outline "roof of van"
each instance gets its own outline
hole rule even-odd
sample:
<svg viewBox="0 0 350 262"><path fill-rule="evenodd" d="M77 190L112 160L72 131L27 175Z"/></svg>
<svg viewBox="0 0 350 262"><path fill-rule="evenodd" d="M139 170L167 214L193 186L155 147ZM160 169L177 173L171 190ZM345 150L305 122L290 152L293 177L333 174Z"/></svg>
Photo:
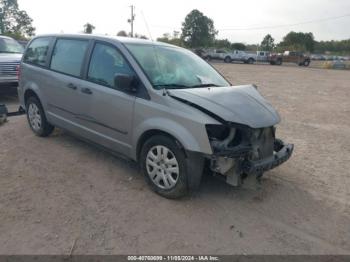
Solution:
<svg viewBox="0 0 350 262"><path fill-rule="evenodd" d="M115 40L122 43L131 43L142 44L159 45L175 47L178 47L173 45L162 42L148 40L148 39L133 38L129 37L113 36L108 35L90 34L47 34L43 35L39 35L34 38L41 37L46 37L50 36L55 37L66 37L90 39L109 40Z"/></svg>

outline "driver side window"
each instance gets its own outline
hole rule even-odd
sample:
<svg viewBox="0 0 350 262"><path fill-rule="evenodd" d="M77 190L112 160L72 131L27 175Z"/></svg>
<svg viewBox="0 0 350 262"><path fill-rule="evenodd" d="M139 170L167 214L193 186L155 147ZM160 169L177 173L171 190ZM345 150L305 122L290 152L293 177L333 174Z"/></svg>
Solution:
<svg viewBox="0 0 350 262"><path fill-rule="evenodd" d="M128 63L117 49L109 45L100 43L96 43L91 58L88 74L88 81L89 81L112 88L116 88L114 84L114 78L116 74L134 74Z"/></svg>

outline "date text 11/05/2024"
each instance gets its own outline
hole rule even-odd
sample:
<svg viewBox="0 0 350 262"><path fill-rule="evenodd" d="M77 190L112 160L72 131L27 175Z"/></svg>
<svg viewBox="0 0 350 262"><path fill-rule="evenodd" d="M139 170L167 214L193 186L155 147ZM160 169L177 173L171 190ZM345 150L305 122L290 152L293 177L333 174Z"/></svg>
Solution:
<svg viewBox="0 0 350 262"><path fill-rule="evenodd" d="M183 256L177 255L179 256L128 256L127 259L129 261L219 261L219 257L215 256L200 255L198 256Z"/></svg>

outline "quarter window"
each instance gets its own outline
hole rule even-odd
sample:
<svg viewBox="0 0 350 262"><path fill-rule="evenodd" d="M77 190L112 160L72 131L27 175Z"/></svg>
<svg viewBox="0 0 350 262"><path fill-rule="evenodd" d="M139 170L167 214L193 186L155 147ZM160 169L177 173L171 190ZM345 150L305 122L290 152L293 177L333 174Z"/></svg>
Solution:
<svg viewBox="0 0 350 262"><path fill-rule="evenodd" d="M95 83L107 86L113 88L115 87L114 82L114 78L116 74L134 74L132 70L119 51L115 48L111 46L105 44L97 43L94 48L90 63L88 74L88 80Z"/></svg>
<svg viewBox="0 0 350 262"><path fill-rule="evenodd" d="M48 53L49 46L50 44L51 38L38 38L34 40L33 40L27 49L27 50L24 56L24 60L22 61L29 63L41 66L45 66Z"/></svg>
<svg viewBox="0 0 350 262"><path fill-rule="evenodd" d="M88 41L84 40L60 39L56 43L53 53L50 68L56 71L68 74L74 76L80 76L81 69L83 62L86 50L88 46Z"/></svg>

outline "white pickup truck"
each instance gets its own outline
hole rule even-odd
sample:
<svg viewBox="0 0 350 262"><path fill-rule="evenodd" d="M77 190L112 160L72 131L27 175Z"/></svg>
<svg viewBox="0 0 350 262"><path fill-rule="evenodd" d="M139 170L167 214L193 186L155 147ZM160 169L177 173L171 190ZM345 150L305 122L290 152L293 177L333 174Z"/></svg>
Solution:
<svg viewBox="0 0 350 262"><path fill-rule="evenodd" d="M227 63L230 63L234 61L238 61L246 63L251 64L255 63L256 61L263 62L267 62L270 52L264 51L260 51L249 53L244 51L238 50L234 50L230 52L223 50L212 50L214 51L207 52L204 56L204 58L208 61L215 59L222 60Z"/></svg>

